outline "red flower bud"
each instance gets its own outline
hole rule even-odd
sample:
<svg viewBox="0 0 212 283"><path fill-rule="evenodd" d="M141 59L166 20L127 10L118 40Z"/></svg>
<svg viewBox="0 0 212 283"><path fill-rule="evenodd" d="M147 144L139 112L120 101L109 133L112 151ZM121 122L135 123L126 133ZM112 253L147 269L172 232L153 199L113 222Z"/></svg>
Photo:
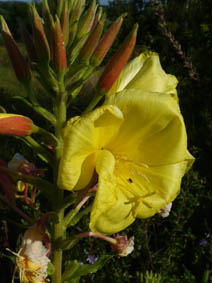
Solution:
<svg viewBox="0 0 212 283"><path fill-rule="evenodd" d="M47 38L46 37L43 26L42 21L34 5L33 7L32 5L33 26L34 30L34 38L35 46L37 53L38 58L40 62L40 63L44 64L49 62L50 58L50 50Z"/></svg>
<svg viewBox="0 0 212 283"><path fill-rule="evenodd" d="M82 60L86 60L87 62L93 53L98 43L102 33L104 25L105 17L103 17L96 26L94 30L92 31L90 35L80 52L79 57Z"/></svg>
<svg viewBox="0 0 212 283"><path fill-rule="evenodd" d="M76 36L78 40L84 37L90 30L92 26L94 19L96 11L97 6L96 4L96 0L93 0L90 7L89 8L82 16L79 21L78 27L77 34Z"/></svg>
<svg viewBox="0 0 212 283"><path fill-rule="evenodd" d="M14 114L10 114L0 113L0 134L9 135L23 136L27 136L31 134L34 130L37 127L35 126L34 126L32 121L28 118L23 116Z"/></svg>
<svg viewBox="0 0 212 283"><path fill-rule="evenodd" d="M91 63L96 66L100 64L106 55L108 51L113 43L119 31L123 21L123 17L125 17L122 15L114 22L106 33L101 40L96 49L91 59Z"/></svg>
<svg viewBox="0 0 212 283"><path fill-rule="evenodd" d="M53 60L55 68L57 72L61 72L65 70L67 66L66 57L66 52L64 44L63 35L59 20L57 16L56 17L56 21L54 26L53 35Z"/></svg>
<svg viewBox="0 0 212 283"><path fill-rule="evenodd" d="M23 27L21 27L21 31L23 40L29 57L32 63L33 62L37 62L37 56L34 44L32 39L30 35L27 30Z"/></svg>
<svg viewBox="0 0 212 283"><path fill-rule="evenodd" d="M69 12L67 0L64 4L64 7L60 18L61 22L61 26L63 34L63 35L65 46L67 45L69 38Z"/></svg>
<svg viewBox="0 0 212 283"><path fill-rule="evenodd" d="M125 65L131 55L135 45L136 41L136 37L137 33L138 25L136 24L133 29L130 33L125 39L123 43L118 50L111 59L105 69L102 75L99 80L98 85L99 89L104 91L105 92L109 91L109 90L118 77L121 71Z"/></svg>
<svg viewBox="0 0 212 283"><path fill-rule="evenodd" d="M17 78L21 83L25 84L30 82L31 78L31 72L27 63L24 58L20 52L18 47L3 17L2 16L0 17L2 28L2 34L5 44L8 54L14 70Z"/></svg>

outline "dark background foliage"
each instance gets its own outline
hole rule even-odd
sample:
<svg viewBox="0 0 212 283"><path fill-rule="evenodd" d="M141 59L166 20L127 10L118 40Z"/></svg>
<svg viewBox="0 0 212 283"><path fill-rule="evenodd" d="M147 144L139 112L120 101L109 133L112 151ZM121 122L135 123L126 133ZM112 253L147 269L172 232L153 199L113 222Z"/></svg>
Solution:
<svg viewBox="0 0 212 283"><path fill-rule="evenodd" d="M135 236L135 250L132 255L121 259L114 258L98 273L85 278L80 282L141 282L140 274L150 270L161 275L161 282L185 283L212 282L210 278L203 282L203 277L207 270L212 270L212 228L211 224L212 204L212 91L211 83L212 65L212 0L171 0L161 1L163 10L157 5L157 1L129 0L113 0L104 8L108 16L107 23L108 25L121 14L127 12L127 16L115 43L112 48L109 55L113 53L136 22L140 25L137 42L133 57L146 50L151 50L159 53L162 65L166 72L174 75L179 79L178 91L181 108L187 128L189 149L196 159L193 169L183 178L182 191L174 203L172 211L168 218L163 219L158 215L146 220L138 220L125 232ZM11 258L5 252L4 248L9 245L12 250L16 249L16 242L22 227L17 227L18 217L12 212L1 208L0 215L0 272L2 276L1 283L10 282L12 270ZM20 35L18 25L20 19L30 26L27 14L28 6L24 3L0 3L0 13L4 15L15 38L20 41ZM8 65L4 50L1 46L0 62L2 71L0 75L0 104L10 111L29 115L28 109L24 109L17 103L9 102L15 91L22 91L19 85L15 90L6 84L2 67ZM26 150L20 141L15 141L11 138L0 137L0 158L6 161L10 160L13 154L18 151L23 153L30 160L41 166L36 159L32 159L32 154ZM89 253L97 255L103 252L110 252L110 247L99 240L85 240L82 245L65 256L73 258L77 257L81 262L86 260L85 248ZM82 221L78 232L83 231L88 219ZM15 79L11 78L12 83L16 84Z"/></svg>

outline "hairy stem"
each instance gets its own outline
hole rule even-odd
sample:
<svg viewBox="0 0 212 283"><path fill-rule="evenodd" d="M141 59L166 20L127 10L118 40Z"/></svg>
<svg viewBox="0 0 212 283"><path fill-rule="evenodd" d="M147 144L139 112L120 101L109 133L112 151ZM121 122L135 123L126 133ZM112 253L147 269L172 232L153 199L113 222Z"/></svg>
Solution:
<svg viewBox="0 0 212 283"><path fill-rule="evenodd" d="M54 224L54 228L52 240L53 244L53 252L52 263L54 264L55 270L54 274L52 276L52 283L61 283L62 267L62 249L57 247L58 241L62 240L64 232L63 224L64 220L64 208L62 208L63 198L63 191L57 187L57 193L55 195L54 206L53 208L57 215L57 223ZM63 82L60 82L60 91L58 94L56 109L56 113L57 121L55 128L55 135L58 141L55 153L55 158L56 160L54 168L54 182L55 186L57 186L57 182L59 163L62 156L63 150L63 141L61 133L62 128L63 128L66 121L66 95Z"/></svg>

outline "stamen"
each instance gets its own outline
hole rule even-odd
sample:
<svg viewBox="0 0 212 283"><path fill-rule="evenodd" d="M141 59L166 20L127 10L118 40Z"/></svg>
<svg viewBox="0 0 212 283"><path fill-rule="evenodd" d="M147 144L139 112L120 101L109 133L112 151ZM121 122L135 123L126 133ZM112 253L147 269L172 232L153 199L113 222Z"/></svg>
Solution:
<svg viewBox="0 0 212 283"><path fill-rule="evenodd" d="M117 154L115 155L116 163L115 168L119 170L127 169L130 175L130 177L136 177L136 175L142 176L145 180L146 182L150 183L150 181L148 177L141 171L141 168L136 169L135 167L138 167L149 168L149 166L147 164L137 161L131 159L125 154ZM128 178L128 182L133 184L133 180L132 183L130 180L134 179L132 178Z"/></svg>

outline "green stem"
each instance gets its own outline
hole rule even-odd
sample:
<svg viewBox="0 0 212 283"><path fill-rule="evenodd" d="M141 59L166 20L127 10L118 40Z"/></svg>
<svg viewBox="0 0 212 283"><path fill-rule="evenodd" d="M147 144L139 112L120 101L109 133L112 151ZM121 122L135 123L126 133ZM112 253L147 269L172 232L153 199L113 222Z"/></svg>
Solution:
<svg viewBox="0 0 212 283"><path fill-rule="evenodd" d="M54 115L44 108L40 106L32 90L30 85L28 85L24 87L29 98L32 103L33 107L33 109L47 120L53 125L57 124L56 123L56 119Z"/></svg>
<svg viewBox="0 0 212 283"><path fill-rule="evenodd" d="M83 114L87 114L88 112L92 111L102 98L103 97L102 95L98 95L96 94L93 98L89 105L87 107L84 111Z"/></svg>
<svg viewBox="0 0 212 283"><path fill-rule="evenodd" d="M58 247L57 243L62 240L64 233L64 224L63 226L64 218L64 209L62 205L63 201L63 190L61 190L57 187L57 192L55 195L54 206L53 208L57 215L58 219L57 223L54 224L52 241L53 245L53 251L52 262L55 268L55 271L52 276L52 283L61 283L62 267L62 249ZM55 126L55 135L58 141L57 148L56 146L55 156L56 160L54 168L54 183L56 187L57 183L58 172L60 160L62 156L63 150L63 141L61 131L65 124L66 120L66 93L64 89L64 85L63 81L60 81L59 86L60 86L60 90L57 97L57 101L55 106L56 112L57 122Z"/></svg>
<svg viewBox="0 0 212 283"><path fill-rule="evenodd" d="M209 279L209 276L212 271L207 268L206 271L205 269L202 277L202 283L207 283Z"/></svg>
<svg viewBox="0 0 212 283"><path fill-rule="evenodd" d="M35 140L30 136L27 136L23 138L33 147L33 148L36 153L41 156L42 159L46 161L49 165L53 164L53 158L51 154L44 148Z"/></svg>

